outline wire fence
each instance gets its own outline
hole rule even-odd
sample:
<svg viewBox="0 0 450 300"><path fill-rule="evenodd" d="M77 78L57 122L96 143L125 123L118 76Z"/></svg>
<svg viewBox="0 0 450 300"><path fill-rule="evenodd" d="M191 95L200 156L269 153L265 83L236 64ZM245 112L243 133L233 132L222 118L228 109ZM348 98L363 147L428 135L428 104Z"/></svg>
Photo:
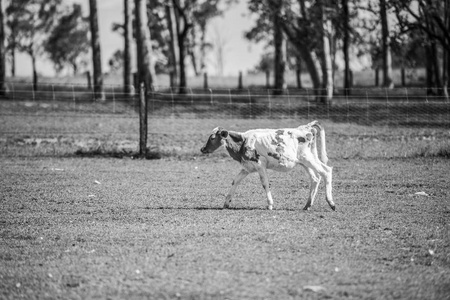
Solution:
<svg viewBox="0 0 450 300"><path fill-rule="evenodd" d="M287 89L283 90L267 89L226 89L222 88L214 89L156 87L148 93L148 108L149 118L163 118L174 117L182 119L225 119L229 118L244 119L325 119L336 122L355 123L365 125L404 126L450 127L450 102L443 90L419 88L354 88L349 90L335 89L332 102L324 103L324 91L311 89ZM84 116L116 118L138 118L139 106L139 98L134 88L130 87L131 92L125 94L123 86L112 85L104 86L104 101L95 101L92 88L85 85L65 84L41 84L38 90L33 89L33 83L7 83L6 97L0 115L40 115L45 114L57 116Z"/></svg>
<svg viewBox="0 0 450 300"><path fill-rule="evenodd" d="M148 106L148 147L168 156L184 155L190 159L199 154L199 145L214 127L219 126L233 130L243 131L254 128L271 128L294 127L316 119L324 123L327 131L327 143L330 147L331 157L341 158L362 157L383 157L450 156L450 102L441 89L428 90L423 88L355 88L348 91L335 89L332 102L324 103L323 90L303 89L276 90L272 89L214 89L157 87L147 93ZM86 85L64 84L41 84L37 90L29 83L8 84L4 96L0 98L0 156L61 156L77 154L108 154L115 156L136 152L140 138L140 96L134 89L125 94L123 86L104 85L104 101L95 100L93 90Z"/></svg>

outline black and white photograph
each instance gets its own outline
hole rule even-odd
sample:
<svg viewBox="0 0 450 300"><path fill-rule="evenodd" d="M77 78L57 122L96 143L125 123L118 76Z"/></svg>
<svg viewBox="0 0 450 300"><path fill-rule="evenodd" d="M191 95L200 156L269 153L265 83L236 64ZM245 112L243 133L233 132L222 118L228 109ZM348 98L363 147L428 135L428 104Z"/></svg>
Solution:
<svg viewBox="0 0 450 300"><path fill-rule="evenodd" d="M450 0L0 0L0 299L178 299L182 300L311 299L450 299Z"/></svg>

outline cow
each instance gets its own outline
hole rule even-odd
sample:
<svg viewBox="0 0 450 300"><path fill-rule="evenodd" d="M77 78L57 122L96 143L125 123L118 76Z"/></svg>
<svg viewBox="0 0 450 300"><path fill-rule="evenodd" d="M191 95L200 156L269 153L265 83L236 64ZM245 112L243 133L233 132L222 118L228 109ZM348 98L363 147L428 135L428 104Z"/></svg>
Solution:
<svg viewBox="0 0 450 300"><path fill-rule="evenodd" d="M326 151L325 132L318 120L295 128L269 129L257 129L244 132L229 131L219 127L214 128L206 143L201 149L202 154L212 153L220 147L225 147L231 158L239 162L242 168L233 181L230 189L225 199L224 208L229 208L237 187L248 174L258 172L267 198L267 206L268 210L273 210L273 201L270 189L267 171L269 169L281 172L291 171L298 163L305 168L310 178L310 187L308 200L303 210L309 210L313 205L321 179L324 178L326 187L326 200L333 211L336 209L332 197L332 168L327 165L328 159ZM318 154L318 146L316 142L320 138L320 150Z"/></svg>

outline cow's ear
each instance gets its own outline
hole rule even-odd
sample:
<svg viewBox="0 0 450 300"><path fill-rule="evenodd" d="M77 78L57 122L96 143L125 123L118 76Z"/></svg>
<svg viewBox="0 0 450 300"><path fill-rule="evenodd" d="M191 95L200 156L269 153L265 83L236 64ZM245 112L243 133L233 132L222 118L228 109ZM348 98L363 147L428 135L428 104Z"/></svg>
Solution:
<svg viewBox="0 0 450 300"><path fill-rule="evenodd" d="M224 130L221 130L220 133L220 137L224 139L228 137L229 134L228 131Z"/></svg>
<svg viewBox="0 0 450 300"><path fill-rule="evenodd" d="M244 139L241 133L236 132L232 131L230 131L229 134L232 139L236 142L240 142L244 141Z"/></svg>

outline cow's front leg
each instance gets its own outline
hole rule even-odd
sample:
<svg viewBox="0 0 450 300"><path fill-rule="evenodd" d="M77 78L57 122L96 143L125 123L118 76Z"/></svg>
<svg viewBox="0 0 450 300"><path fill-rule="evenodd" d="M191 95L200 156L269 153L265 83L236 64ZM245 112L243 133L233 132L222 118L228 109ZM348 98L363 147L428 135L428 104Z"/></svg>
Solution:
<svg viewBox="0 0 450 300"><path fill-rule="evenodd" d="M258 171L262 185L266 193L267 199L267 208L270 210L274 209L273 208L273 201L271 193L270 188L269 180L267 174L267 170L264 168L259 168Z"/></svg>
<svg viewBox="0 0 450 300"><path fill-rule="evenodd" d="M229 208L230 204L231 204L232 198L235 192L237 187L240 183L249 173L249 172L244 169L242 169L239 174L235 177L232 183L232 185L226 197L224 205L224 208Z"/></svg>

